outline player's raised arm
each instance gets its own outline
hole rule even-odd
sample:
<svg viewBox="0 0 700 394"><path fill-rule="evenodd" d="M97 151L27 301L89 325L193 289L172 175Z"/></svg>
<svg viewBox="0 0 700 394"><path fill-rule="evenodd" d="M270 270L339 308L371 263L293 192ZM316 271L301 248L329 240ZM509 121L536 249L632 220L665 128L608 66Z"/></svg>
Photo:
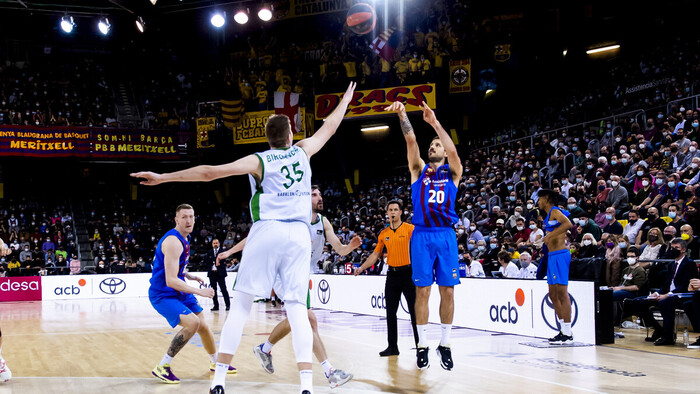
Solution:
<svg viewBox="0 0 700 394"><path fill-rule="evenodd" d="M401 128L407 144L407 155L409 168L412 178L411 183L415 182L418 178L426 163L421 158L419 149L414 131L406 113L404 104L397 101L384 110L398 113Z"/></svg>
<svg viewBox="0 0 700 394"><path fill-rule="evenodd" d="M303 148L309 158L319 151L334 134L342 121L345 115L347 108L353 97L356 84L355 82L351 82L337 108L331 115L326 118L323 125L314 135L299 142L296 145Z"/></svg>
<svg viewBox="0 0 700 394"><path fill-rule="evenodd" d="M206 182L225 177L237 175L250 174L254 175L258 179L262 179L262 167L259 158L255 155L250 155L228 164L214 166L208 165L202 165L179 171L170 173L161 174L150 172L138 172L129 174L133 177L138 178L146 178L140 184L152 186L169 182Z"/></svg>
<svg viewBox="0 0 700 394"><path fill-rule="evenodd" d="M324 216L323 221L325 236L326 240L337 253L341 256L345 256L355 249L361 245L361 239L357 236L353 237L347 245L343 245L342 243L335 233L331 224Z"/></svg>
<svg viewBox="0 0 700 394"><path fill-rule="evenodd" d="M426 103L422 103L420 107L423 111L423 119L434 128L446 152L448 161L453 177L453 181L458 185L463 173L463 167L456 148L452 139L442 126L435 116L433 111Z"/></svg>

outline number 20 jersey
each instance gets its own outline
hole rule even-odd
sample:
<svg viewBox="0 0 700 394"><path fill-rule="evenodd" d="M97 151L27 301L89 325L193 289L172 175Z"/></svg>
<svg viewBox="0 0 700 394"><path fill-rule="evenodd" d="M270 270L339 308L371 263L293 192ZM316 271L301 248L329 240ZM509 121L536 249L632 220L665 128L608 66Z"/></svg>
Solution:
<svg viewBox="0 0 700 394"><path fill-rule="evenodd" d="M311 219L311 170L308 157L303 149L297 146L283 149L272 149L255 154L260 159L263 170L262 179L259 183L253 176L249 175L252 195L250 203L250 209L253 222L261 220L300 221L308 225Z"/></svg>
<svg viewBox="0 0 700 394"><path fill-rule="evenodd" d="M412 224L425 227L452 227L458 220L455 208L457 188L452 180L452 174L447 163L434 170L426 164L419 178L411 185L413 210Z"/></svg>

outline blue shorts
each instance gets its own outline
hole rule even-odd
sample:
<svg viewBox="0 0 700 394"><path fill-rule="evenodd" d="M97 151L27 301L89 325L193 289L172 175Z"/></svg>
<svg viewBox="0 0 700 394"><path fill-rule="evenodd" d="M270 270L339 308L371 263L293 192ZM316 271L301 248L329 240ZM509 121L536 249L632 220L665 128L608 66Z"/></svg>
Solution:
<svg viewBox="0 0 700 394"><path fill-rule="evenodd" d="M431 227L415 226L410 242L410 250L412 269L412 276L415 286L426 287L436 283L440 286L453 286L460 283L457 239L454 230L449 227Z"/></svg>
<svg viewBox="0 0 700 394"><path fill-rule="evenodd" d="M547 264L547 283L551 285L555 284L568 285L569 273L569 268L571 260L571 252L567 249L561 249L563 250L548 253Z"/></svg>
<svg viewBox="0 0 700 394"><path fill-rule="evenodd" d="M168 296L164 297L152 296L149 293L149 300L156 311L164 317L173 328L177 326L180 322L180 315L187 315L191 313L200 313L203 309L198 303L193 294L187 294L175 296Z"/></svg>

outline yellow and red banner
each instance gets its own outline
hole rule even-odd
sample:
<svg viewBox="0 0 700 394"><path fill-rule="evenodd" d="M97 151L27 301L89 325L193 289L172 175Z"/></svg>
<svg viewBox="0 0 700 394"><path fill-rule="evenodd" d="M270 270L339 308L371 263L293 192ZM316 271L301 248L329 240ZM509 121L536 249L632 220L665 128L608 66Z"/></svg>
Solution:
<svg viewBox="0 0 700 394"><path fill-rule="evenodd" d="M267 143L265 132L266 123L270 116L275 114L275 111L260 111L256 112L246 113L239 125L233 128L233 132L234 144ZM295 133L293 139L296 141L304 139L306 136L306 131L305 109L301 107L301 120L302 118L301 132Z"/></svg>
<svg viewBox="0 0 700 394"><path fill-rule="evenodd" d="M424 102L432 109L436 109L436 97L435 84L422 84L420 85L402 86L369 90L355 91L345 116L352 117L386 115L385 108L397 101L404 103L407 112L420 111L419 105ZM334 93L315 96L315 114L316 120L321 120L327 118L338 106L342 98L344 93Z"/></svg>
<svg viewBox="0 0 700 394"><path fill-rule="evenodd" d="M152 159L165 160L178 158L177 144L178 138L176 133L167 131L137 130L98 128L93 129L81 127L38 127L1 125L0 130L0 155L5 156L36 157L72 157L98 159Z"/></svg>
<svg viewBox="0 0 700 394"><path fill-rule="evenodd" d="M352 0L278 0L273 2L273 15L276 20L282 19L309 16L344 11L346 11L356 2Z"/></svg>
<svg viewBox="0 0 700 394"><path fill-rule="evenodd" d="M471 59L466 59L464 60L454 60L449 62L450 72L450 93L454 93L471 92Z"/></svg>

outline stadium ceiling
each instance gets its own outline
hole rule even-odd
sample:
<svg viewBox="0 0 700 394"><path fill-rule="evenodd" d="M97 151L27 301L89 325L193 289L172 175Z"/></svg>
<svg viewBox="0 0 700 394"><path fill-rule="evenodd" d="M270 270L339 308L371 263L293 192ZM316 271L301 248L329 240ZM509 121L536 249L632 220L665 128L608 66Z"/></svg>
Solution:
<svg viewBox="0 0 700 394"><path fill-rule="evenodd" d="M26 0L0 0L0 12L14 11L19 12L44 13L68 13L76 15L116 15L123 14L146 15L174 13L192 11L240 3L248 3L252 0L235 0L223 1L201 0L158 0L155 5L149 0L72 0L60 1L42 0L38 1Z"/></svg>

